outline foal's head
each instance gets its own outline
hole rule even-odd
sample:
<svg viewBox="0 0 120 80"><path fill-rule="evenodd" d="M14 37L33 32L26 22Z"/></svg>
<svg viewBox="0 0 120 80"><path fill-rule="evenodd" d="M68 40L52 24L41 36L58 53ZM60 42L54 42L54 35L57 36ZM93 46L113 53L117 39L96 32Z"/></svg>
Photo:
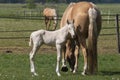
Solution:
<svg viewBox="0 0 120 80"><path fill-rule="evenodd" d="M70 21L67 20L67 23L68 31L70 34L73 39L75 36L75 29L74 24L74 20Z"/></svg>

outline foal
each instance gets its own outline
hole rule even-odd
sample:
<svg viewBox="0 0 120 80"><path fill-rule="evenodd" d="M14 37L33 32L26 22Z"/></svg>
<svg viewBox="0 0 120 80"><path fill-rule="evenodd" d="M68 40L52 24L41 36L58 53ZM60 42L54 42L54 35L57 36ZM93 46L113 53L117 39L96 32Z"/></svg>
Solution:
<svg viewBox="0 0 120 80"><path fill-rule="evenodd" d="M69 34L70 34L72 38L75 36L74 21L67 21L67 24L62 28L58 30L54 31L40 30L36 31L31 33L30 38L29 46L31 46L32 43L33 45L33 47L31 52L30 53L30 61L31 73L32 71L33 75L37 75L36 70L35 72L34 59L34 55L42 44L51 45L49 46L55 45L57 50L57 59L56 72L58 76L61 76L59 72L59 67L61 55L63 47L64 46L66 41L67 41Z"/></svg>

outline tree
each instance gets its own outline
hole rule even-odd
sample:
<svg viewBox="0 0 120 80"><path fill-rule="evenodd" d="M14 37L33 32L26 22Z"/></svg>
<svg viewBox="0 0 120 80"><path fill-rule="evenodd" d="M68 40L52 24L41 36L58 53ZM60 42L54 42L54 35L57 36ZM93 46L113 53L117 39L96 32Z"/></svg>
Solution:
<svg viewBox="0 0 120 80"><path fill-rule="evenodd" d="M35 1L33 0L26 0L27 6L28 8L32 9L36 7Z"/></svg>

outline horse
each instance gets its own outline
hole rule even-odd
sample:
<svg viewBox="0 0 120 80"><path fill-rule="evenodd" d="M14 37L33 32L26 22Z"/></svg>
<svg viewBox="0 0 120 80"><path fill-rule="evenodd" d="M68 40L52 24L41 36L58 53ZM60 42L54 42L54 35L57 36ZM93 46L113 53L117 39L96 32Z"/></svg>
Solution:
<svg viewBox="0 0 120 80"><path fill-rule="evenodd" d="M54 24L53 22L54 27L53 30L55 30L57 26L57 13L55 9L51 8L45 8L43 11L43 15L45 18L46 31L47 29L48 31L52 20L54 20Z"/></svg>
<svg viewBox="0 0 120 80"><path fill-rule="evenodd" d="M73 18L75 22L74 23L76 35L76 39L73 40L73 39L68 40L66 44L66 50L64 50L62 54L63 54L63 60L62 58L63 63L62 68L65 68L66 64L66 60L68 61L70 66L70 70L74 73L76 73L78 66L78 61L80 49L81 47L84 59L84 65L82 75L98 73L97 72L98 67L97 62L97 41L101 28L101 15L100 11L97 7L96 5L91 2L90 2L82 1L84 2L70 3L64 12L60 23L60 27L62 28L65 24L67 20L72 20Z"/></svg>
<svg viewBox="0 0 120 80"><path fill-rule="evenodd" d="M56 72L58 76L61 76L60 72L59 74L59 69L61 54L63 52L61 52L65 43L66 43L67 39L69 39L69 37L70 37L74 38L75 34L75 29L73 28L75 28L73 24L74 24L74 20L70 21L67 21L66 25L64 25L64 27L60 29L54 31L40 30L32 32L30 36L29 46L31 46L33 43L33 47L29 55L30 59L30 65L31 73L36 76L37 76L37 74L35 70L34 61L34 56L39 48L43 45L41 44L45 44L51 46L55 45L57 50L57 59Z"/></svg>

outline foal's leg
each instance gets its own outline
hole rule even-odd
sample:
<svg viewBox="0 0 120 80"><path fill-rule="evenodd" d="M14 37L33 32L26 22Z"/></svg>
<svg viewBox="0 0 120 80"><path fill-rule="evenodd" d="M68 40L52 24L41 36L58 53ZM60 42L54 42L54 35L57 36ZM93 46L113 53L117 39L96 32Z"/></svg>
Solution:
<svg viewBox="0 0 120 80"><path fill-rule="evenodd" d="M66 47L64 46L62 46L62 64L61 71L66 72L68 71L67 64L66 66L66 61L67 59L65 53L66 55L65 51L66 53Z"/></svg>
<svg viewBox="0 0 120 80"><path fill-rule="evenodd" d="M30 63L31 73L33 73L33 75L37 76L37 73L35 71L34 62L34 58L36 51L37 53L38 47L37 45L33 45L33 47L32 52L31 50L29 57L30 55Z"/></svg>
<svg viewBox="0 0 120 80"><path fill-rule="evenodd" d="M57 63L56 68L56 72L58 76L62 76L61 75L59 72L59 68L61 56L62 48L61 50L61 45L56 44L57 52Z"/></svg>

